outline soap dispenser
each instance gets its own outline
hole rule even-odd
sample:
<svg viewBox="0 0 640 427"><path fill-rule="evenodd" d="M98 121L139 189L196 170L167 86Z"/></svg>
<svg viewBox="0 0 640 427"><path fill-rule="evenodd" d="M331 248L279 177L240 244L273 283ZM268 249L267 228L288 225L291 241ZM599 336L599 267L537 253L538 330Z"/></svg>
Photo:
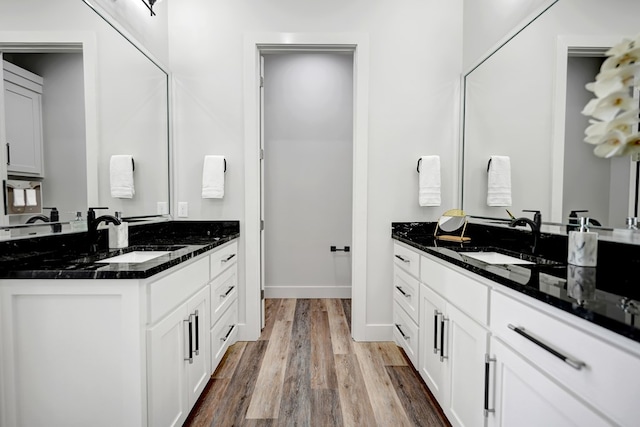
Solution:
<svg viewBox="0 0 640 427"><path fill-rule="evenodd" d="M109 244L109 248L113 248L115 249L128 247L128 223L122 221L122 217L121 212L115 212L115 216L121 223L117 225L113 224L109 224L109 232L108 236Z"/></svg>
<svg viewBox="0 0 640 427"><path fill-rule="evenodd" d="M76 211L76 218L72 221L70 223L70 227L72 231L77 232L86 232L88 229L86 220L82 218L82 212L78 211L77 213Z"/></svg>
<svg viewBox="0 0 640 427"><path fill-rule="evenodd" d="M570 231L568 238L568 263L574 265L588 267L595 267L597 263L598 233L589 231L589 217L580 217L579 220L580 227L578 231Z"/></svg>

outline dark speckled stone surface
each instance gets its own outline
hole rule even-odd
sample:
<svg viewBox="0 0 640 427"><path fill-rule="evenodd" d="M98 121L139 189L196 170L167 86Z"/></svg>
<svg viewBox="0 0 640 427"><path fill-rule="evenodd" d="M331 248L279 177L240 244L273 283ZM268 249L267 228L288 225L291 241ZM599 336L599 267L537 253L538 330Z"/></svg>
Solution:
<svg viewBox="0 0 640 427"><path fill-rule="evenodd" d="M509 265L487 264L464 255L468 251L494 250L525 259L535 260L530 253L531 233L527 231L496 226L469 223L466 233L472 240L465 244L434 240L435 223L392 223L392 238L474 273L491 280L638 342L640 342L640 280L638 275L640 258L640 246L599 241L598 254L598 266L594 268L567 266L567 236L546 234L541 236L539 257L544 258L545 264Z"/></svg>
<svg viewBox="0 0 640 427"><path fill-rule="evenodd" d="M239 236L239 221L168 221L158 223L129 226L129 248L108 250L107 230L101 230L98 237L99 249L95 254L89 254L87 249L86 232L0 242L0 279L137 279L146 278L177 265L234 239ZM142 263L100 263L101 260L132 251L150 251L170 251L170 253Z"/></svg>

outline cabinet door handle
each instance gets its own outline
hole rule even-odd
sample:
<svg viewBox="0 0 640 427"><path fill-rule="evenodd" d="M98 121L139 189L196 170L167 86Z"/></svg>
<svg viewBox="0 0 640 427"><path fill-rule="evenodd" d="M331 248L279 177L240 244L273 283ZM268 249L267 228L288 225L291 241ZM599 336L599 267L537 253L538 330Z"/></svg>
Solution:
<svg viewBox="0 0 640 427"><path fill-rule="evenodd" d="M223 259L222 258L221 263L225 263L229 261L237 255L235 253L230 255L225 259Z"/></svg>
<svg viewBox="0 0 640 427"><path fill-rule="evenodd" d="M199 311L195 310L194 314L195 318L195 356L199 355Z"/></svg>
<svg viewBox="0 0 640 427"><path fill-rule="evenodd" d="M405 340L407 341L411 338L410 337L406 335L403 331L401 327L401 325L396 323L395 326Z"/></svg>
<svg viewBox="0 0 640 427"><path fill-rule="evenodd" d="M395 257L402 261L402 262L406 263L410 263L410 260L406 259L405 258L401 256L396 254Z"/></svg>
<svg viewBox="0 0 640 427"><path fill-rule="evenodd" d="M444 345L445 329L445 325L449 320L449 319L443 316L440 323L441 328L440 345L440 360L441 362L448 358L448 357L449 356L444 354Z"/></svg>
<svg viewBox="0 0 640 427"><path fill-rule="evenodd" d="M235 327L235 325L229 325L229 329L224 337L220 338L221 341L224 342L226 341L232 332Z"/></svg>
<svg viewBox="0 0 640 427"><path fill-rule="evenodd" d="M190 364L194 363L193 362L193 335L192 337L193 327L192 316L190 315L188 319L183 321L188 325L187 331L188 337L188 356L184 358L185 361L189 361Z"/></svg>
<svg viewBox="0 0 640 427"><path fill-rule="evenodd" d="M438 334L438 320L439 316L443 313L440 312L436 309L434 309L434 341L433 346L434 354L437 354L439 350L438 345L438 338L437 340Z"/></svg>
<svg viewBox="0 0 640 427"><path fill-rule="evenodd" d="M409 298L411 297L411 294L406 293L400 286L396 286L396 288L404 297Z"/></svg>
<svg viewBox="0 0 640 427"><path fill-rule="evenodd" d="M7 165L9 165L11 164L10 157L10 144L8 141L6 144L7 162L6 161Z"/></svg>
<svg viewBox="0 0 640 427"><path fill-rule="evenodd" d="M492 358L487 354L485 354L485 377L484 400L484 417L488 417L489 413L494 413L496 408L489 408L489 392L490 370L490 362L496 362L496 358Z"/></svg>
<svg viewBox="0 0 640 427"><path fill-rule="evenodd" d="M230 286L226 291L225 293L221 294L220 293L220 298L223 299L229 296L230 292L231 293L235 287L234 286Z"/></svg>
<svg viewBox="0 0 640 427"><path fill-rule="evenodd" d="M508 328L512 330L545 350L555 356L559 358L569 365L575 369L580 370L587 365L586 363L569 357L563 354L550 346L527 333L523 327L517 327L511 324L508 324Z"/></svg>

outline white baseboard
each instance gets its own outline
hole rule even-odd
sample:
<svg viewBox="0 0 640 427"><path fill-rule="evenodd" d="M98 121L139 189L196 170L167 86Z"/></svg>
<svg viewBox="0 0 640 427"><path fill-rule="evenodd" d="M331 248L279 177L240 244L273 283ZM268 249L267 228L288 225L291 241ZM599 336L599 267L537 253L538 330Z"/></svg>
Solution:
<svg viewBox="0 0 640 427"><path fill-rule="evenodd" d="M313 298L334 298L349 299L352 295L352 288L349 286L265 286L265 298L300 298L304 299Z"/></svg>

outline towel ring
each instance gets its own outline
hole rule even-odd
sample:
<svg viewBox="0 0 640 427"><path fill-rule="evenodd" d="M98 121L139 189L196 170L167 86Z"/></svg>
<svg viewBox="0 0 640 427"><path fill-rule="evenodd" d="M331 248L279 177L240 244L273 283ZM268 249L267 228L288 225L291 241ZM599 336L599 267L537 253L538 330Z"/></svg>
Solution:
<svg viewBox="0 0 640 427"><path fill-rule="evenodd" d="M423 158L419 158L417 162L417 173L420 173L420 166L422 159Z"/></svg>
<svg viewBox="0 0 640 427"><path fill-rule="evenodd" d="M489 172L492 160L491 157L488 162L487 168L487 172Z"/></svg>
<svg viewBox="0 0 640 427"><path fill-rule="evenodd" d="M226 174L227 168L227 163L226 159L227 158L223 159L224 163L224 171Z"/></svg>

